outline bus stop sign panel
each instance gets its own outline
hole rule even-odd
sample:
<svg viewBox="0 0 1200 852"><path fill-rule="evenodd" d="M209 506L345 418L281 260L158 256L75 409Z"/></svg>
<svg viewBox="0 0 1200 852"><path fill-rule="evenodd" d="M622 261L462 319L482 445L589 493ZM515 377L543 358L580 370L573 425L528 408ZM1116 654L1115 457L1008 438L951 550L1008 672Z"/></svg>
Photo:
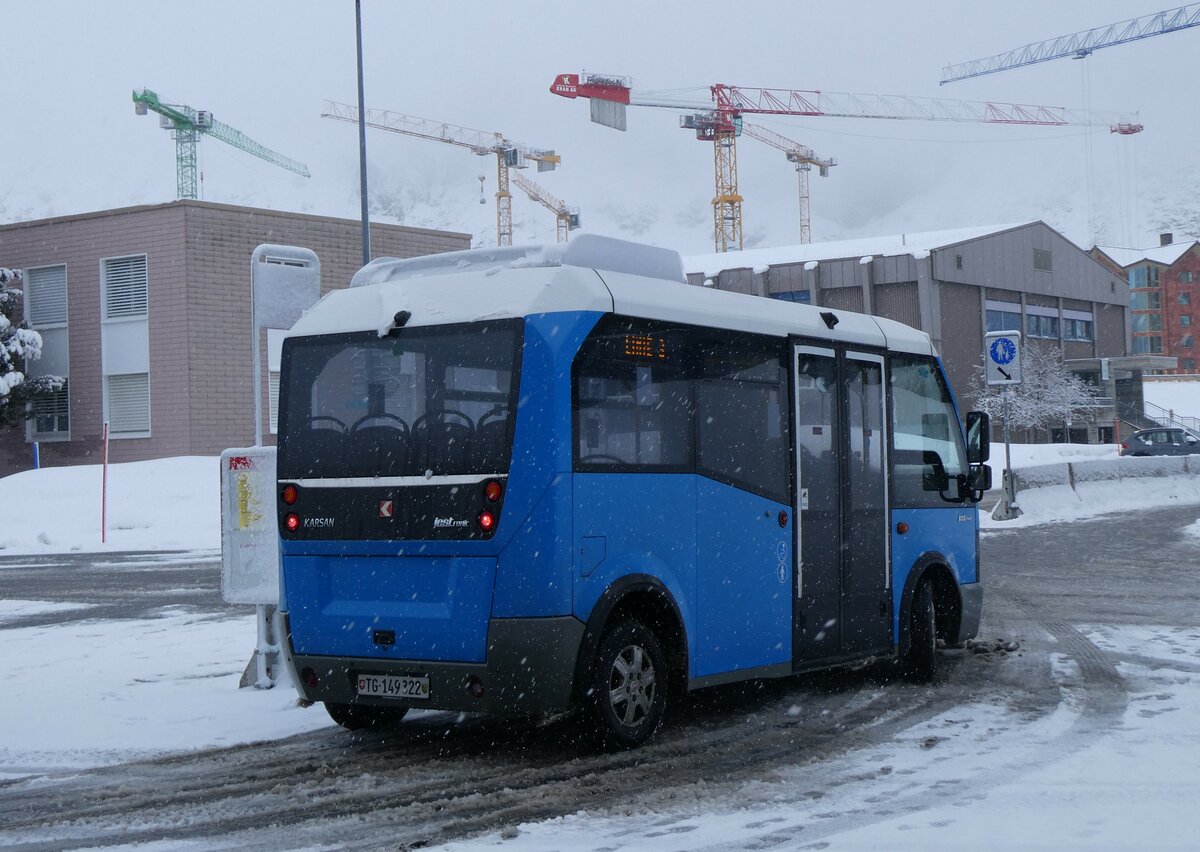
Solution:
<svg viewBox="0 0 1200 852"><path fill-rule="evenodd" d="M988 385L1015 385L1021 383L1021 336L1019 332L1011 331L989 332L985 335L985 371Z"/></svg>

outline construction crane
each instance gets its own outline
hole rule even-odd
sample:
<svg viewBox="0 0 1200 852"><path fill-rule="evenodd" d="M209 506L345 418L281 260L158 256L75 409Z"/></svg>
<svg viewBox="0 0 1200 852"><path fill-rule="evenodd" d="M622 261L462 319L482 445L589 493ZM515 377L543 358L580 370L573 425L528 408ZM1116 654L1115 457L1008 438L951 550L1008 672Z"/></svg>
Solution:
<svg viewBox="0 0 1200 852"><path fill-rule="evenodd" d="M579 227L580 219L578 208L568 208L565 204L542 187L519 173L515 173L511 176L513 181L520 188L525 191L529 198L541 204L556 215L556 232L557 242L567 242L569 231Z"/></svg>
<svg viewBox="0 0 1200 852"><path fill-rule="evenodd" d="M809 148L766 128L747 122L742 122L743 133L783 152L787 160L795 165L799 184L799 222L800 244L811 243L810 187L809 180L811 168L816 166L821 177L828 177L829 169L837 163L832 159L821 159Z"/></svg>
<svg viewBox="0 0 1200 852"><path fill-rule="evenodd" d="M177 197L181 199L194 199L198 198L197 163L197 143L201 135L210 136L280 167L306 177L311 176L307 166L272 150L251 139L243 133L214 119L210 111L198 110L186 105L164 103L153 90L145 89L139 92L135 90L132 95L136 114L144 115L151 111L160 115L160 127L171 131L176 143L177 169Z"/></svg>
<svg viewBox="0 0 1200 852"><path fill-rule="evenodd" d="M1106 126L1114 133L1126 135L1142 132L1143 127L1132 115L1021 104L965 101L892 95L835 93L809 90L750 88L721 84L710 86L711 102L634 91L627 76L584 74L560 74L550 88L551 93L571 99L590 98L592 121L624 131L627 105L707 112L681 116L682 127L704 124L704 135L697 137L713 140L716 194L713 200L715 245L718 252L743 248L741 198L737 191L736 142L744 114L943 121L1042 126Z"/></svg>
<svg viewBox="0 0 1200 852"><path fill-rule="evenodd" d="M497 246L512 245L511 194L509 190L509 169L528 168L528 161L535 161L539 172L553 170L562 159L552 150L534 149L508 139L499 133L482 131L385 110L367 109L363 121L366 126L411 136L465 147L482 156L495 154L497 161L498 189L496 193L497 205ZM357 106L327 100L321 116L356 124L359 119Z"/></svg>
<svg viewBox="0 0 1200 852"><path fill-rule="evenodd" d="M1033 64L1067 57L1084 58L1096 50L1119 45L1200 25L1200 2L1022 46L1014 50L981 59L944 67L940 83L944 84Z"/></svg>

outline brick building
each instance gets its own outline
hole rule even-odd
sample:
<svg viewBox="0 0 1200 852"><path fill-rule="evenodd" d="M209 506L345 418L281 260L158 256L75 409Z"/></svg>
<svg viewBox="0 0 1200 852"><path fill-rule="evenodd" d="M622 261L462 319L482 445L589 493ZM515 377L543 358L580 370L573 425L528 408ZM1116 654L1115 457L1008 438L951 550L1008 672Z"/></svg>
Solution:
<svg viewBox="0 0 1200 852"><path fill-rule="evenodd" d="M1130 249L1098 245L1090 251L1093 257L1117 274L1127 283L1130 303L1131 354L1167 356L1177 358L1177 367L1162 369L1155 372L1193 374L1197 373L1197 346L1195 322L1200 319L1200 243L1194 241L1175 243L1171 234L1161 234L1159 246L1149 249Z"/></svg>
<svg viewBox="0 0 1200 852"><path fill-rule="evenodd" d="M30 370L68 377L66 390L39 407L31 423L0 432L0 476L32 467L31 443L37 440L43 465L94 463L101 458L103 422L110 423L109 458L116 462L182 455L214 455L226 448L254 442L251 366L250 257L256 246L266 243L303 246L314 250L320 259L322 292L345 286L361 264L361 224L357 221L184 200L160 205L132 207L0 226L0 265L25 270L25 317L44 337L44 355ZM371 226L372 255L406 257L471 248L468 234L375 224Z"/></svg>

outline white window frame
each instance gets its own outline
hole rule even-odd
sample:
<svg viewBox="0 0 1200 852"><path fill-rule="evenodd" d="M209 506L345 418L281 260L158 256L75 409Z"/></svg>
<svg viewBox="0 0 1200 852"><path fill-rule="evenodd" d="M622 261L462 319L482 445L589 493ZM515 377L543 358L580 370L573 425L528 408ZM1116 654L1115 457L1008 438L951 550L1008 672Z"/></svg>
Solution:
<svg viewBox="0 0 1200 852"><path fill-rule="evenodd" d="M150 275L148 254L136 252L100 258L100 298L103 412L104 420L110 424L110 440L152 438L152 422L153 416L151 378L149 359L149 281ZM108 263L142 257L145 267L145 312L115 317L108 317ZM146 378L146 430L125 432L111 432L109 384L112 378L144 374Z"/></svg>
<svg viewBox="0 0 1200 852"><path fill-rule="evenodd" d="M63 330L69 329L70 290L68 263L55 263L25 268L23 310L25 319L31 328L40 332ZM62 269L63 285L63 320L54 322L34 324L31 316L33 288L33 279L40 270ZM71 440L70 371L70 338L69 332L63 335L66 348L64 355L67 368L63 377L67 383L63 390L66 394L66 403L67 429L62 431L38 432L36 417L29 419L26 424L26 439L31 442L48 443L67 442ZM47 342L43 336L43 344Z"/></svg>

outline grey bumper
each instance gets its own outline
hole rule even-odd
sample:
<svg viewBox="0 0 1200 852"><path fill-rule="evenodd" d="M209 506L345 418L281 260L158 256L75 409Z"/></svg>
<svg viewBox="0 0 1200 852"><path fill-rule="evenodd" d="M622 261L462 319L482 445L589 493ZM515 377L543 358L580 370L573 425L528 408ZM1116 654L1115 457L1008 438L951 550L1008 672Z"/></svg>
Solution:
<svg viewBox="0 0 1200 852"><path fill-rule="evenodd" d="M974 583L972 584L965 584L960 587L962 604L962 613L958 641L958 645L978 635L982 611L983 595L983 583Z"/></svg>
<svg viewBox="0 0 1200 852"><path fill-rule="evenodd" d="M390 699L357 697L356 682L358 674L428 676L431 698L407 703L410 707L457 711L507 713L548 712L565 709L572 704L575 666L584 631L584 624L570 615L562 617L515 619L492 619L489 624L487 658L485 663L465 663L291 654L291 664L297 676L297 688L303 697L312 701L390 705L397 703ZM483 696L476 698L467 692L469 679L476 678L483 684ZM304 685L304 673L309 668L319 679L314 689ZM291 651L290 626L287 645Z"/></svg>

